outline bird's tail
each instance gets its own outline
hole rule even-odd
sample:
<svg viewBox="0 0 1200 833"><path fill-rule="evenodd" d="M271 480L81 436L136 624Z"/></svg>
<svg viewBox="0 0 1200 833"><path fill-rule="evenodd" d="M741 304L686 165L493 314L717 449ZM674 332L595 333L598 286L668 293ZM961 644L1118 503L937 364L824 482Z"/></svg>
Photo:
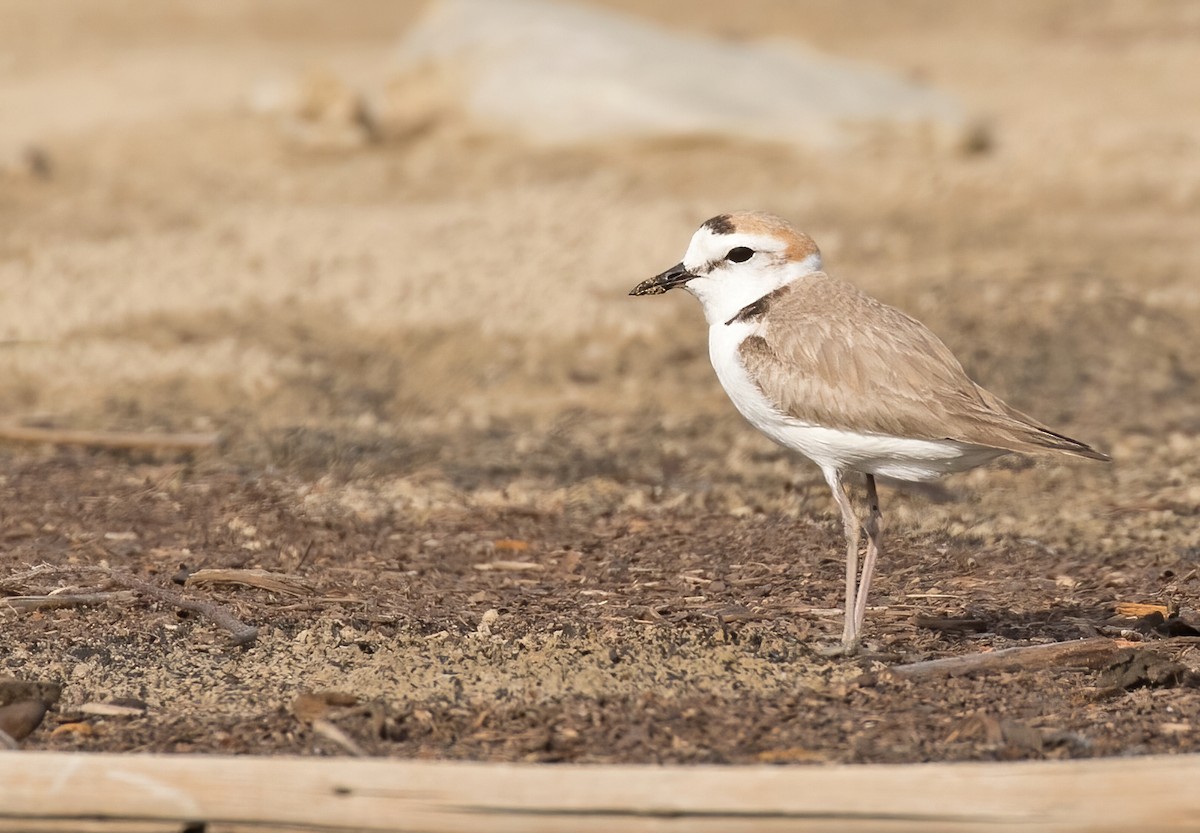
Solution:
<svg viewBox="0 0 1200 833"><path fill-rule="evenodd" d="M1065 453L1071 455L1104 462L1111 462L1111 457L1083 442L1055 431L1028 415L996 399L1001 406L1006 416L1013 421L1020 440L1029 447L1015 450L1036 452L1040 451Z"/></svg>
<svg viewBox="0 0 1200 833"><path fill-rule="evenodd" d="M1111 461L1111 457L1107 454L1094 448L1083 442L1043 427L1038 426L1030 439L1033 444L1043 447L1048 451L1057 451L1089 459L1107 462Z"/></svg>

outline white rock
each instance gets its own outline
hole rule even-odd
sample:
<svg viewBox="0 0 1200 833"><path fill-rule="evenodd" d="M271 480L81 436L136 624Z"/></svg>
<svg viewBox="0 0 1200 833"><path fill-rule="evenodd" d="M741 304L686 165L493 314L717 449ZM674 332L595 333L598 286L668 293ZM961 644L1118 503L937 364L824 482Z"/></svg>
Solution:
<svg viewBox="0 0 1200 833"><path fill-rule="evenodd" d="M963 106L950 96L884 71L824 55L793 41L729 42L682 33L601 9L544 0L438 0L408 33L394 56L393 96L376 109L375 117L386 124L393 109L400 114L392 121L414 118L413 107L404 108L394 92L404 88L425 90L420 109L431 107L430 92L458 98L454 104L479 126L521 135L536 143L557 144L625 137L720 135L825 147L836 146L887 130L914 129L960 145L969 138L969 123Z"/></svg>

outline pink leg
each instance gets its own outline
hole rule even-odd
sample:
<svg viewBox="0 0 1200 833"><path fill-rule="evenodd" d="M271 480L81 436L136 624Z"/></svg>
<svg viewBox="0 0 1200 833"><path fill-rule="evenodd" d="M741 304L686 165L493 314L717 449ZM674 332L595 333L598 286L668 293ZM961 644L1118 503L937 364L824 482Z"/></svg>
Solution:
<svg viewBox="0 0 1200 833"><path fill-rule="evenodd" d="M847 543L845 612L842 646L846 652L852 652L858 644L857 599L858 554L860 536L860 525L842 481L842 472L829 468L824 473L842 515L845 538Z"/></svg>
<svg viewBox="0 0 1200 833"><path fill-rule="evenodd" d="M854 616L856 633L860 633L865 619L867 598L876 564L881 551L883 526L882 517L874 476L868 473L866 480L868 515L865 526L868 537L867 551L864 560L861 579L857 592L856 604Z"/></svg>

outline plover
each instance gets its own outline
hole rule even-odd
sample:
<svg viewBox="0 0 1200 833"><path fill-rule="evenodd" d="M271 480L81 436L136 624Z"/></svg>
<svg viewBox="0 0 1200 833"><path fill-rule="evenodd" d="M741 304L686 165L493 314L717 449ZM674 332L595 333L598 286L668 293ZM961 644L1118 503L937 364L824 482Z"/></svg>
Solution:
<svg viewBox="0 0 1200 833"><path fill-rule="evenodd" d="M875 478L920 482L978 466L1010 452L1055 452L1098 460L1110 458L1086 444L1056 432L972 382L949 349L923 324L823 271L820 251L812 239L777 216L752 211L714 216L697 229L681 263L635 286L630 295L656 295L681 286L700 300L709 326L709 355L719 380L739 412L755 427L778 444L800 452L819 466L841 512L847 549L843 650L854 651L860 637L872 575L881 551L883 525ZM861 527L844 483L849 471L865 474L868 510ZM859 578L860 528L867 533L867 547Z"/></svg>

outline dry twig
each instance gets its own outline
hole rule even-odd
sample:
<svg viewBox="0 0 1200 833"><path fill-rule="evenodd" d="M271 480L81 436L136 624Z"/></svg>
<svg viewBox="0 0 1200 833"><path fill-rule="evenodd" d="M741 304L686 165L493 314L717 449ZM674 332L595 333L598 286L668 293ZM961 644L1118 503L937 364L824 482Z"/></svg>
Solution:
<svg viewBox="0 0 1200 833"><path fill-rule="evenodd" d="M258 628L242 622L225 607L209 602L188 598L177 592L105 567L86 565L70 566L40 565L27 572L7 577L5 583L24 581L37 576L70 573L102 575L111 582L170 605L195 612L207 618L230 633L236 646L250 644L257 638Z"/></svg>
<svg viewBox="0 0 1200 833"><path fill-rule="evenodd" d="M241 622L225 607L209 602L187 598L176 592L141 580L131 576L114 572L111 577L113 581L145 595L180 608L190 610L204 616L226 630L232 635L234 644L239 646L251 643L257 638L258 628Z"/></svg>
<svg viewBox="0 0 1200 833"><path fill-rule="evenodd" d="M234 584L258 588L271 592L299 597L310 596L315 592L315 586L301 577L258 569L229 569L210 568L197 570L189 575L185 582L185 588L198 584Z"/></svg>
<svg viewBox="0 0 1200 833"><path fill-rule="evenodd" d="M154 433L77 430L26 426L17 420L0 421L0 439L13 442L42 443L56 445L77 445L93 447L130 449L170 449L186 451L197 451L215 447L221 438L215 433Z"/></svg>
<svg viewBox="0 0 1200 833"><path fill-rule="evenodd" d="M135 599L135 594L128 590L117 591L82 593L0 597L0 605L17 610L37 610L101 604L112 602L126 602Z"/></svg>
<svg viewBox="0 0 1200 833"><path fill-rule="evenodd" d="M1040 669L1065 666L1101 667L1109 663L1120 650L1135 645L1127 641L1095 637L1074 641L1008 648L990 652L938 659L896 666L888 670L897 677L910 680L925 680L992 672Z"/></svg>
<svg viewBox="0 0 1200 833"><path fill-rule="evenodd" d="M474 569L481 571L502 571L511 572L534 571L541 571L546 568L540 563L525 561L500 560L496 561L473 564Z"/></svg>
<svg viewBox="0 0 1200 833"><path fill-rule="evenodd" d="M367 757L367 753L350 736L329 720L325 718L317 718L311 723L314 733L331 741L351 755L357 757Z"/></svg>

